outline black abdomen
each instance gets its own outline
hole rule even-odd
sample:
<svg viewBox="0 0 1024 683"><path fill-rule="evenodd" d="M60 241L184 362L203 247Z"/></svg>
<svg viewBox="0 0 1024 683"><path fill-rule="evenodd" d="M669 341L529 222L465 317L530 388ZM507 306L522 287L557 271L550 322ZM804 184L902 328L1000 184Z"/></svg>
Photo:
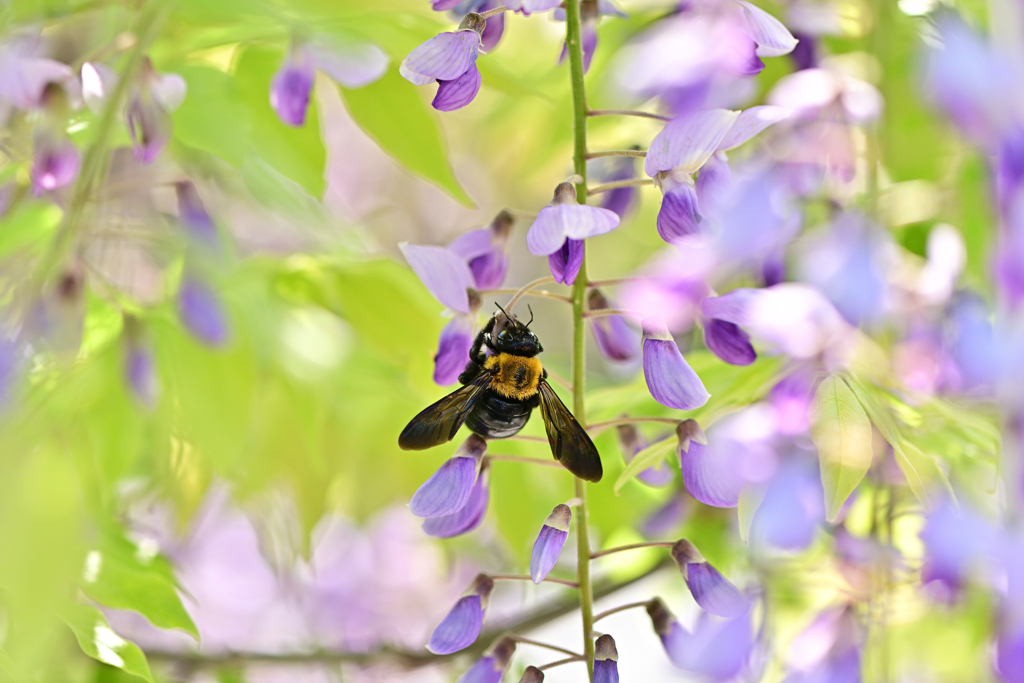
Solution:
<svg viewBox="0 0 1024 683"><path fill-rule="evenodd" d="M519 432L527 422L533 409L535 402L531 400L523 401L503 397L491 389L487 389L485 395L476 406L466 421L466 425L469 430L485 438L506 438Z"/></svg>

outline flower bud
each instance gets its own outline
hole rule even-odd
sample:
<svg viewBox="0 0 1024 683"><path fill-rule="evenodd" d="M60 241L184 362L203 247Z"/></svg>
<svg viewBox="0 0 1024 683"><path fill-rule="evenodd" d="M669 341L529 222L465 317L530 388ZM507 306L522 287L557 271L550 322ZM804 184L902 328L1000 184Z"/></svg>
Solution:
<svg viewBox="0 0 1024 683"><path fill-rule="evenodd" d="M595 341L601 354L609 360L621 362L632 361L639 355L640 347L640 336L634 328L630 327L622 316L600 316L591 319L591 326ZM588 296L588 306L591 311L608 309L613 308L612 303L595 287Z"/></svg>
<svg viewBox="0 0 1024 683"><path fill-rule="evenodd" d="M543 683L545 677L543 671L534 666L527 667L522 676L519 683Z"/></svg>
<svg viewBox="0 0 1024 683"><path fill-rule="evenodd" d="M221 346L226 343L228 336L227 321L223 307L215 292L204 282L191 276L186 276L179 288L177 300L179 316L184 324L195 337L210 346Z"/></svg>
<svg viewBox="0 0 1024 683"><path fill-rule="evenodd" d="M157 157L171 137L172 123L171 113L184 101L187 86L185 80L175 74L157 74L147 57L143 64L137 85L129 100L126 112L129 130L134 143L135 159L143 163L150 163Z"/></svg>
<svg viewBox="0 0 1024 683"><path fill-rule="evenodd" d="M649 445L646 439L641 436L634 424L626 424L617 426L617 433L619 444L625 463L630 463L637 454ZM667 462L663 461L658 465L647 468L638 474L637 478L650 486L666 486L674 480L674 474Z"/></svg>
<svg viewBox="0 0 1024 683"><path fill-rule="evenodd" d="M515 641L509 637L502 637L492 645L482 658L477 661L474 666L459 678L458 683L500 683L515 651L516 647Z"/></svg>
<svg viewBox="0 0 1024 683"><path fill-rule="evenodd" d="M572 515L571 510L567 505L558 504L546 519L533 548L530 565L531 576L535 584L539 584L550 572L557 562L566 540Z"/></svg>
<svg viewBox="0 0 1024 683"><path fill-rule="evenodd" d="M479 574L464 594L433 632L427 645L427 649L434 654L443 655L454 653L470 646L478 637L482 627L490 595L494 587L493 581L485 574Z"/></svg>
<svg viewBox="0 0 1024 683"><path fill-rule="evenodd" d="M699 377L686 362L661 319L646 318L642 323L643 331L642 347L644 376L652 397L660 403L668 407L683 410L692 410L704 405L710 397Z"/></svg>
<svg viewBox="0 0 1024 683"><path fill-rule="evenodd" d="M293 46L288 57L272 80L269 96L270 104L282 122L293 127L300 127L304 124L311 94L316 76L316 70L311 55L304 46Z"/></svg>
<svg viewBox="0 0 1024 683"><path fill-rule="evenodd" d="M570 182L561 182L555 189L553 196L552 205L565 204L577 204L577 192L574 184Z"/></svg>
<svg viewBox="0 0 1024 683"><path fill-rule="evenodd" d="M459 448L453 457L444 463L416 492L409 503L409 507L414 515L424 518L443 517L457 512L463 508L469 500L476 482L481 462L487 447L486 441L474 433Z"/></svg>
<svg viewBox="0 0 1024 683"><path fill-rule="evenodd" d="M125 334L125 345L124 376L128 386L142 405L151 410L155 407L160 393L160 385L151 346L145 342L140 324L134 316L126 315L124 320Z"/></svg>
<svg viewBox="0 0 1024 683"><path fill-rule="evenodd" d="M457 30L461 31L466 30L472 30L482 36L482 34L486 26L486 21L480 14L471 12L465 15L459 25Z"/></svg>
<svg viewBox="0 0 1024 683"><path fill-rule="evenodd" d="M681 539L671 548L671 553L694 599L703 610L715 615L730 618L738 617L747 612L750 605L737 588L726 579L709 563L701 555L692 543L685 539Z"/></svg>
<svg viewBox="0 0 1024 683"><path fill-rule="evenodd" d="M676 432L679 442L678 448L684 453L689 451L691 441L703 445L707 445L707 439L705 434L697 421L691 418L679 422L676 428Z"/></svg>
<svg viewBox="0 0 1024 683"><path fill-rule="evenodd" d="M439 538L448 538L466 533L476 528L482 521L485 515L489 497L489 468L486 459L480 464L480 470L468 499L462 508L448 515L425 519L422 528L428 535Z"/></svg>
<svg viewBox="0 0 1024 683"><path fill-rule="evenodd" d="M595 645L594 668L593 683L618 683L619 679L617 668L618 655L614 640L610 634L604 634L598 638Z"/></svg>

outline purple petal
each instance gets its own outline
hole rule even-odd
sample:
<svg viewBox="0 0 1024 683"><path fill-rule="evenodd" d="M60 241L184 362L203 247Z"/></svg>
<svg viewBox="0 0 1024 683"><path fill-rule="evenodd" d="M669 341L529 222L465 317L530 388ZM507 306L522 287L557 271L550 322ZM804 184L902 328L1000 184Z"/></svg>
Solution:
<svg viewBox="0 0 1024 683"><path fill-rule="evenodd" d="M719 573L713 566L706 562L697 562L686 565L686 581L694 599L700 607L710 614L730 618L735 618L745 614L749 608L749 604L739 590Z"/></svg>
<svg viewBox="0 0 1024 683"><path fill-rule="evenodd" d="M965 583L972 573L992 562L999 545L998 535L993 524L966 506L958 510L947 502L929 516L920 536L925 546L925 557L932 574L950 579L952 583Z"/></svg>
<svg viewBox="0 0 1024 683"><path fill-rule="evenodd" d="M500 668L498 664L492 656L485 656L480 659L464 674L459 678L457 683L500 683L504 674L504 669Z"/></svg>
<svg viewBox="0 0 1024 683"><path fill-rule="evenodd" d="M616 213L621 219L631 210L640 197L639 187L622 187L604 193L601 202L601 207ZM634 177L635 157L622 157L615 172L609 174L601 179L610 182L621 180L626 180Z"/></svg>
<svg viewBox="0 0 1024 683"><path fill-rule="evenodd" d="M778 20L763 10L743 0L737 0L741 6L748 34L757 44L757 56L762 57L770 57L781 56L789 53L797 46L797 41L785 26Z"/></svg>
<svg viewBox="0 0 1024 683"><path fill-rule="evenodd" d="M390 60L386 53L376 46L369 44L347 44L343 46L333 46L329 47L313 46L308 48L312 60L316 67L340 85L347 88L360 88L381 78L386 72Z"/></svg>
<svg viewBox="0 0 1024 683"><path fill-rule="evenodd" d="M996 642L996 658L995 665L1000 679L1006 683L1019 683L1024 680L1024 626L1017 624L1003 624L999 630Z"/></svg>
<svg viewBox="0 0 1024 683"><path fill-rule="evenodd" d="M793 114L793 110L782 107L764 105L753 107L742 112L728 132L718 145L718 149L725 151L735 148L747 141L770 126L789 117Z"/></svg>
<svg viewBox="0 0 1024 683"><path fill-rule="evenodd" d="M723 109L714 109L690 113L676 118L669 122L651 143L645 161L645 170L648 176L653 177L662 171L676 170L685 174L695 173L714 152L738 118L740 113Z"/></svg>
<svg viewBox="0 0 1024 683"><path fill-rule="evenodd" d="M473 341L473 321L471 317L465 316L455 316L443 329L439 338L438 350L434 357L435 366L433 378L438 385L445 386L455 383L467 365Z"/></svg>
<svg viewBox="0 0 1024 683"><path fill-rule="evenodd" d="M713 681L724 681L734 678L747 662L753 647L753 634L749 617L745 615L725 621L701 614L692 635L680 627L670 630L668 634L662 636L662 641L673 663L677 667Z"/></svg>
<svg viewBox="0 0 1024 683"><path fill-rule="evenodd" d="M466 106L474 99L481 87L482 78L474 62L461 76L453 80L438 80L439 86L431 106L440 111L453 111Z"/></svg>
<svg viewBox="0 0 1024 683"><path fill-rule="evenodd" d="M549 11L558 8L563 0L509 0L504 4L511 10L518 11L527 16L535 12Z"/></svg>
<svg viewBox="0 0 1024 683"><path fill-rule="evenodd" d="M481 49L486 52L495 48L500 41L505 28L505 19L504 14L497 14L486 19L485 26L481 36ZM492 0L484 5L481 9L484 11L502 6L501 0Z"/></svg>
<svg viewBox="0 0 1024 683"><path fill-rule="evenodd" d="M697 202L704 212L710 214L716 214L718 209L722 207L724 200L729 196L728 192L732 182L732 173L724 152L718 151L708 159L700 171L696 183Z"/></svg>
<svg viewBox="0 0 1024 683"><path fill-rule="evenodd" d="M177 198L178 202L179 220L191 237L196 238L211 246L215 245L217 240L216 229L212 219L206 210L195 186L191 181L181 181L176 184Z"/></svg>
<svg viewBox="0 0 1024 683"><path fill-rule="evenodd" d="M798 41L794 49L790 54L790 58L798 71L808 69L816 68L820 63L819 50L820 50L818 37L809 33L797 32L793 34Z"/></svg>
<svg viewBox="0 0 1024 683"><path fill-rule="evenodd" d="M191 278L186 278L181 284L178 294L178 310L180 318L189 331L200 340L211 346L221 346L227 341L228 333L224 310L218 297L204 282Z"/></svg>
<svg viewBox="0 0 1024 683"><path fill-rule="evenodd" d="M416 491L409 504L410 511L419 518L432 518L450 515L462 509L468 502L476 480L479 460L470 456L463 456L450 458Z"/></svg>
<svg viewBox="0 0 1024 683"><path fill-rule="evenodd" d="M454 239L447 248L467 262L489 253L493 248L491 231L485 227L465 232Z"/></svg>
<svg viewBox="0 0 1024 683"><path fill-rule="evenodd" d="M595 648L593 683L619 683L619 675L617 669L618 655L614 639L607 633L598 638Z"/></svg>
<svg viewBox="0 0 1024 683"><path fill-rule="evenodd" d="M582 27L581 34L581 39L583 51L583 59L584 73L588 72L598 44L598 37L596 29L596 21L585 21Z"/></svg>
<svg viewBox="0 0 1024 683"><path fill-rule="evenodd" d="M808 468L795 463L791 463L783 466L770 483L763 499L755 514L751 527L750 537L755 545L763 545L791 551L798 551L807 548L813 540L817 529L826 522L821 481L816 468Z"/></svg>
<svg viewBox="0 0 1024 683"><path fill-rule="evenodd" d="M662 405L682 410L692 410L705 404L710 396L697 375L686 362L674 341L666 334L661 338L649 334L646 320L642 347L644 376L651 394Z"/></svg>
<svg viewBox="0 0 1024 683"><path fill-rule="evenodd" d="M531 556L530 569L531 579L537 584L541 583L556 565L567 537L571 518L571 509L567 506L560 503L546 520L534 545Z"/></svg>
<svg viewBox="0 0 1024 683"><path fill-rule="evenodd" d="M712 318L705 320L704 329L704 338L707 348L726 363L739 366L749 365L756 360L757 355L746 333L733 323Z"/></svg>
<svg viewBox="0 0 1024 683"><path fill-rule="evenodd" d="M311 60L301 50L297 50L284 63L272 80L269 96L271 106L284 124L298 127L304 124L311 93L315 79L315 70Z"/></svg>
<svg viewBox="0 0 1024 683"><path fill-rule="evenodd" d="M561 248L548 256L550 272L557 282L568 285L573 284L583 263L585 251L585 242L582 240L566 239Z"/></svg>
<svg viewBox="0 0 1024 683"><path fill-rule="evenodd" d="M606 359L618 362L626 362L634 360L640 352L640 333L629 325L622 316L602 316L591 319L591 327L594 338L600 352Z"/></svg>
<svg viewBox="0 0 1024 683"><path fill-rule="evenodd" d="M399 247L410 266L430 292L441 303L451 309L463 313L469 314L469 302L466 290L474 286L473 276L467 264L455 254L447 249L435 246L416 245L401 243Z"/></svg>
<svg viewBox="0 0 1024 683"><path fill-rule="evenodd" d="M172 127L172 120L170 114L166 111L151 97L142 96L137 94L129 102L126 113L129 130L133 141L135 160L144 163L151 163L160 153L170 139Z"/></svg>
<svg viewBox="0 0 1024 683"><path fill-rule="evenodd" d="M796 435L806 433L809 423L808 415L813 389L810 379L806 372L797 371L781 380L774 386L769 394L769 400L774 410L774 424L780 433L788 435Z"/></svg>
<svg viewBox="0 0 1024 683"><path fill-rule="evenodd" d="M678 453L684 482L687 490L695 499L709 506L728 508L737 507L743 487L747 483L737 466L736 458L730 457L730 450L715 451L695 441L691 441L688 450L679 449Z"/></svg>
<svg viewBox="0 0 1024 683"><path fill-rule="evenodd" d="M156 405L160 392L160 388L154 359L151 349L136 343L129 343L127 350L124 370L128 385L141 404L149 409L153 409Z"/></svg>
<svg viewBox="0 0 1024 683"><path fill-rule="evenodd" d="M153 73L149 85L154 101L165 111L170 113L175 111L185 99L187 92L187 83L184 78L177 74L171 73L159 74Z"/></svg>
<svg viewBox="0 0 1024 683"><path fill-rule="evenodd" d="M678 529L686 517L687 509L686 498L680 493L674 493L663 505L656 509L645 518L640 526L640 530L643 536L650 539L657 538L671 534Z"/></svg>
<svg viewBox="0 0 1024 683"><path fill-rule="evenodd" d="M433 632L427 645L427 649L431 652L438 655L445 655L460 651L473 644L476 640L482 628L485 612L480 595L468 595L461 598Z"/></svg>
<svg viewBox="0 0 1024 683"><path fill-rule="evenodd" d="M482 522L485 515L489 496L489 490L488 486L489 472L486 468L482 468L466 504L456 512L446 516L429 518L424 521L422 528L427 535L439 538L447 538L463 534L473 530Z"/></svg>
<svg viewBox="0 0 1024 683"><path fill-rule="evenodd" d="M65 135L42 132L36 135L33 163L31 174L33 194L39 196L46 192L68 186L74 182L80 169L80 155L77 148Z"/></svg>
<svg viewBox="0 0 1024 683"><path fill-rule="evenodd" d="M30 109L40 107L43 103L45 87L52 83L60 85L74 81L74 72L66 64L50 59L27 56L15 45L0 47L0 102L9 104L18 109Z"/></svg>
<svg viewBox="0 0 1024 683"><path fill-rule="evenodd" d="M566 238L581 240L607 233L619 225L619 217L611 211L597 207L575 204L557 204L548 206L541 210L527 233L527 245L530 252L537 256L549 255L563 247Z"/></svg>
<svg viewBox="0 0 1024 683"><path fill-rule="evenodd" d="M458 5L462 0L432 0L432 9L435 11L447 11L452 9Z"/></svg>
<svg viewBox="0 0 1024 683"><path fill-rule="evenodd" d="M699 225L702 219L699 213L697 195L693 186L686 182L677 183L667 180L662 185L664 193L663 201L657 219L657 230L662 239L671 244L701 234Z"/></svg>
<svg viewBox="0 0 1024 683"><path fill-rule="evenodd" d="M426 85L436 81L453 81L461 76L475 64L480 44L480 37L475 31L469 30L441 33L422 44L406 57L400 67L400 74L415 85Z"/></svg>

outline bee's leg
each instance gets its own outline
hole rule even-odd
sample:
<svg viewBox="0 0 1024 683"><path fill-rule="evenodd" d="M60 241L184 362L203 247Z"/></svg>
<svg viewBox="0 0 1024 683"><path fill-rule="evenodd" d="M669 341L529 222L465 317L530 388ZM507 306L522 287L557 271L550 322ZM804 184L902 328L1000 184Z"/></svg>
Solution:
<svg viewBox="0 0 1024 683"><path fill-rule="evenodd" d="M493 329L496 319L492 317L476 337L469 353L470 361L480 366L483 366L487 357L484 351L484 346L486 342L487 335L489 335Z"/></svg>
<svg viewBox="0 0 1024 683"><path fill-rule="evenodd" d="M463 372L460 374L458 379L460 383L464 385L469 383L475 379L480 373L483 367L471 359L467 364Z"/></svg>

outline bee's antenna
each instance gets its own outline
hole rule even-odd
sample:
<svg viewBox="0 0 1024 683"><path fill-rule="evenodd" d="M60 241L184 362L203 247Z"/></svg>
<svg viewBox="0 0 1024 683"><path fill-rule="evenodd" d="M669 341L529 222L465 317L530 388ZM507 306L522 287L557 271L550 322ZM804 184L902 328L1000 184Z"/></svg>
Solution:
<svg viewBox="0 0 1024 683"><path fill-rule="evenodd" d="M532 309L528 303L528 310L531 316L529 321L526 325L527 329L533 321L534 320L534 316L532 312Z"/></svg>
<svg viewBox="0 0 1024 683"><path fill-rule="evenodd" d="M495 304L499 309L505 316L509 321L509 322L514 324L515 321L511 318L507 312L496 302L494 302Z"/></svg>

